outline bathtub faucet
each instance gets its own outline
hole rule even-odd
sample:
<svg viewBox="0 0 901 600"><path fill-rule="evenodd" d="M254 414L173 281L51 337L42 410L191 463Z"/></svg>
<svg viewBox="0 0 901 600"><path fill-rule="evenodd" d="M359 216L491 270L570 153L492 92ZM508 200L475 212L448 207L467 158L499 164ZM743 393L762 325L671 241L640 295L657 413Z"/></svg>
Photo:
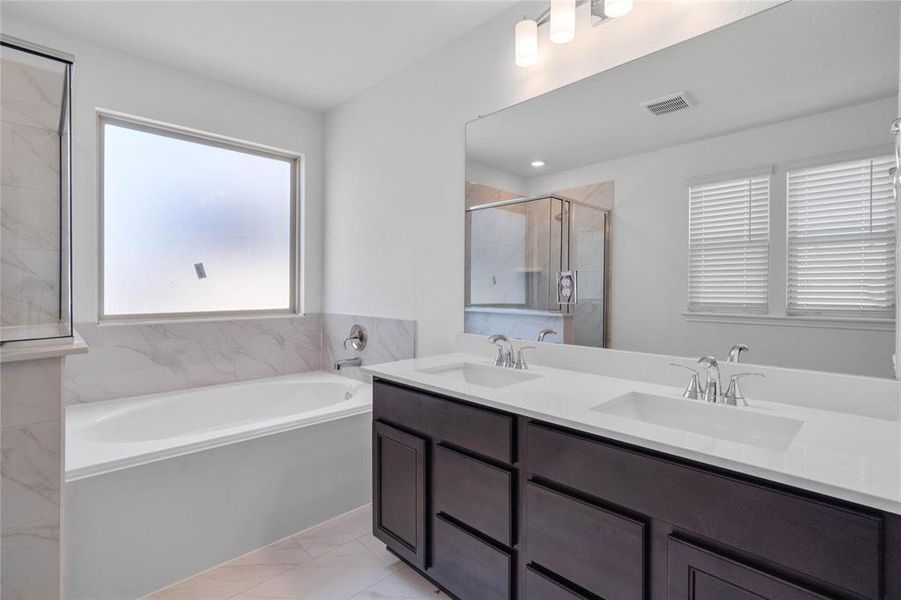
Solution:
<svg viewBox="0 0 901 600"><path fill-rule="evenodd" d="M334 363L334 370L339 371L344 367L357 367L361 366L362 362L360 357L351 358L339 359Z"/></svg>

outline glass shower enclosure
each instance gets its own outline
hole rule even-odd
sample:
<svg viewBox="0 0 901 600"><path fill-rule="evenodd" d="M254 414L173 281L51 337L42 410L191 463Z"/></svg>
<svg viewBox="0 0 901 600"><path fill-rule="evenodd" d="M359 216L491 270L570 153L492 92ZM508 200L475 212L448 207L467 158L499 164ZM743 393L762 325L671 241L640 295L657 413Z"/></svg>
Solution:
<svg viewBox="0 0 901 600"><path fill-rule="evenodd" d="M607 318L609 210L554 195L492 203L467 208L465 223L465 309L464 329L467 333L488 334L500 333L516 339L536 340L542 330L552 329L544 341L599 347L608 346Z"/></svg>
<svg viewBox="0 0 901 600"><path fill-rule="evenodd" d="M0 336L0 342L63 338L72 336L70 229L71 165L71 95L72 57L10 37L2 36L0 48L0 125L2 129L0 188Z"/></svg>

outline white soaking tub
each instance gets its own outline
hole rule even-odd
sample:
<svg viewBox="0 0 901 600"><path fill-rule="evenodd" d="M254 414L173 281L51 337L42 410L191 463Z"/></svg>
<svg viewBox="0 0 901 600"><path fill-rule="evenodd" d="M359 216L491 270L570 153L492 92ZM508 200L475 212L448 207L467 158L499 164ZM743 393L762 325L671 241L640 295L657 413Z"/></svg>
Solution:
<svg viewBox="0 0 901 600"><path fill-rule="evenodd" d="M328 373L315 372L115 400L69 406L66 411L66 579L69 598L133 598L370 502L371 385Z"/></svg>

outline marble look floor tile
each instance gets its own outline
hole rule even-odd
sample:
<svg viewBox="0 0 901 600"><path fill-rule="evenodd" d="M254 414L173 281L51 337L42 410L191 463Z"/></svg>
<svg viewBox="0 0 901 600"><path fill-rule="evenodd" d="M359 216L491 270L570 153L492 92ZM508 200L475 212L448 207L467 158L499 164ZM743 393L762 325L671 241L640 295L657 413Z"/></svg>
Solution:
<svg viewBox="0 0 901 600"><path fill-rule="evenodd" d="M351 600L419 600L445 599L449 598L430 582L406 565L402 565L394 574L351 597Z"/></svg>
<svg viewBox="0 0 901 600"><path fill-rule="evenodd" d="M315 557L323 555L360 537L370 532L372 527L371 510L367 507L341 516L322 525L301 532L293 537L309 554Z"/></svg>
<svg viewBox="0 0 901 600"><path fill-rule="evenodd" d="M227 564L146 596L144 600L217 600L229 598L275 577L283 573L292 567L281 565L239 565Z"/></svg>
<svg viewBox="0 0 901 600"><path fill-rule="evenodd" d="M389 563L385 560L376 556L359 541L354 540L298 567L293 568L269 581L243 592L239 597L243 599L264 599L343 600L360 592L396 573L399 562Z"/></svg>
<svg viewBox="0 0 901 600"><path fill-rule="evenodd" d="M265 547L231 561L229 565L281 565L296 566L314 559L294 538L289 538Z"/></svg>

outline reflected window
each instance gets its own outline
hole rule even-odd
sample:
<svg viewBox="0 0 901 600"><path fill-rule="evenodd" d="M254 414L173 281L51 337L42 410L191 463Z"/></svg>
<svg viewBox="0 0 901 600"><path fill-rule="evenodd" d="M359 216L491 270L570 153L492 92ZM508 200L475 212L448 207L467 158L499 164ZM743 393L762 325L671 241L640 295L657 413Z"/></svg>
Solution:
<svg viewBox="0 0 901 600"><path fill-rule="evenodd" d="M789 314L798 314L893 319L895 302L895 206L891 170L894 165L894 156L885 156L828 164L790 171L787 175L788 201L788 253L787 308Z"/></svg>
<svg viewBox="0 0 901 600"><path fill-rule="evenodd" d="M770 175L757 176L691 185L689 189L689 295L688 308L689 312L764 313L768 312L769 211L770 197Z"/></svg>
<svg viewBox="0 0 901 600"><path fill-rule="evenodd" d="M296 225L299 158L245 144L103 116L101 120L102 152L102 249L101 318L180 316L229 313L287 313L296 311Z"/></svg>

